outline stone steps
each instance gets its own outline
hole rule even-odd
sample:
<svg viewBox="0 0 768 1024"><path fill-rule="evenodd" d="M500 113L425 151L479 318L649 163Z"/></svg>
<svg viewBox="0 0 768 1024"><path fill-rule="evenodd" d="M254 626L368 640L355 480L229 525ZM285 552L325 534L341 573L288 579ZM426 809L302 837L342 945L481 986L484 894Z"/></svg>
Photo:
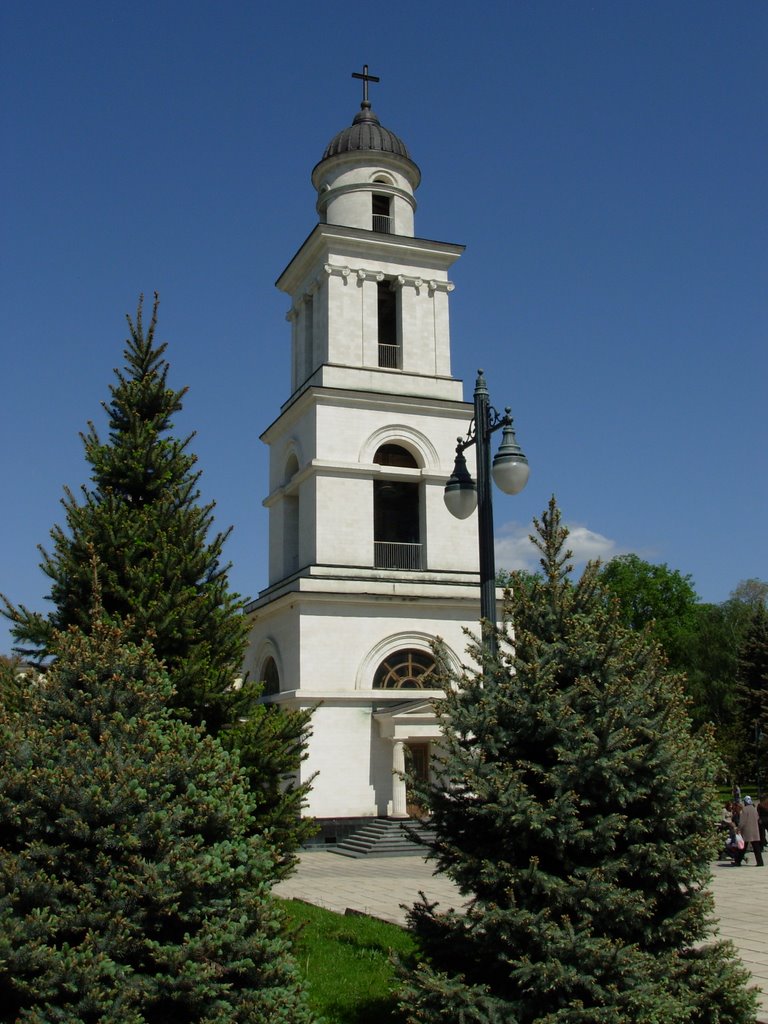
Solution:
<svg viewBox="0 0 768 1024"><path fill-rule="evenodd" d="M354 858L371 857L389 857L409 855L424 856L425 848L411 840L405 830L406 826L422 836L428 836L429 828L411 819L402 820L374 819L338 844L327 847L328 851L340 855Z"/></svg>

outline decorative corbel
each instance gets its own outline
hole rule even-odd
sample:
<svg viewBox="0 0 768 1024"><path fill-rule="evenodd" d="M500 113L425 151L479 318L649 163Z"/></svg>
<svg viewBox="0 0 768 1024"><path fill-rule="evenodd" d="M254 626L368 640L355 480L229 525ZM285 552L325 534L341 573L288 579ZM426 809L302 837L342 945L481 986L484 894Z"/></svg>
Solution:
<svg viewBox="0 0 768 1024"><path fill-rule="evenodd" d="M452 282L431 280L427 283L430 296L431 296L438 291L449 293L454 290L455 286Z"/></svg>

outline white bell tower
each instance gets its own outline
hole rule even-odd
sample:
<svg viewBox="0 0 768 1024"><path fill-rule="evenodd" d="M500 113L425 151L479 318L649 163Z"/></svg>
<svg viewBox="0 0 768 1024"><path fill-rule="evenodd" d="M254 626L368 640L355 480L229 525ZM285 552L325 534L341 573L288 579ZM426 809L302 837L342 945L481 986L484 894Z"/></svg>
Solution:
<svg viewBox="0 0 768 1024"><path fill-rule="evenodd" d="M450 369L449 270L464 250L461 245L418 238L414 233L415 194L421 175L402 141L381 125L369 102L366 66L361 108L350 125L333 138L312 173L319 221L276 282L290 300L291 394L261 438L270 449L269 512L269 584L248 608L252 626L247 667L251 677L265 680L267 700L294 707L317 706L305 773L318 772L306 812L321 821L326 842L339 837L366 818L407 816L408 796L396 772L406 760L428 772L429 744L439 736L431 706L442 694L434 685L431 640L440 636L456 665L466 659L464 626L476 630L479 613L477 538L470 521L456 521L445 508L442 490L452 470L457 437L465 435L473 413Z"/></svg>

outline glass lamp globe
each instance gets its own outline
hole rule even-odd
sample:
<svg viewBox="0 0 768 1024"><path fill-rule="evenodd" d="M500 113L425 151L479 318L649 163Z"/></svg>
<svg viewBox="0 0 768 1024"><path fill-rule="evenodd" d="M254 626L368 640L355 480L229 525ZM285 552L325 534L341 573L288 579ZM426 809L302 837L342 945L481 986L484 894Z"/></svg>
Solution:
<svg viewBox="0 0 768 1024"><path fill-rule="evenodd" d="M530 471L528 461L519 445L517 444L513 427L509 424L503 428L501 444L497 453L493 460L492 475L497 486L506 494L516 494L523 490L528 480Z"/></svg>
<svg viewBox="0 0 768 1024"><path fill-rule="evenodd" d="M458 519L466 519L472 514L477 506L477 488L469 473L463 453L457 452L453 473L446 484L444 491L444 502L450 513Z"/></svg>

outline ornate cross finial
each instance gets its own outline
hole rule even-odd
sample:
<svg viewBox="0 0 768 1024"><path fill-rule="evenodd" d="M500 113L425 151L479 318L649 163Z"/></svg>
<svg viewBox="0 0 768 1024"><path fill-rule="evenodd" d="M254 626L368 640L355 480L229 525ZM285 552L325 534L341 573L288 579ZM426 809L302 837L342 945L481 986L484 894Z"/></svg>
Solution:
<svg viewBox="0 0 768 1024"><path fill-rule="evenodd" d="M352 73L352 77L363 81L363 104L369 105L368 88L368 82L379 82L381 78L368 74L368 66L367 64L363 66L363 73Z"/></svg>

